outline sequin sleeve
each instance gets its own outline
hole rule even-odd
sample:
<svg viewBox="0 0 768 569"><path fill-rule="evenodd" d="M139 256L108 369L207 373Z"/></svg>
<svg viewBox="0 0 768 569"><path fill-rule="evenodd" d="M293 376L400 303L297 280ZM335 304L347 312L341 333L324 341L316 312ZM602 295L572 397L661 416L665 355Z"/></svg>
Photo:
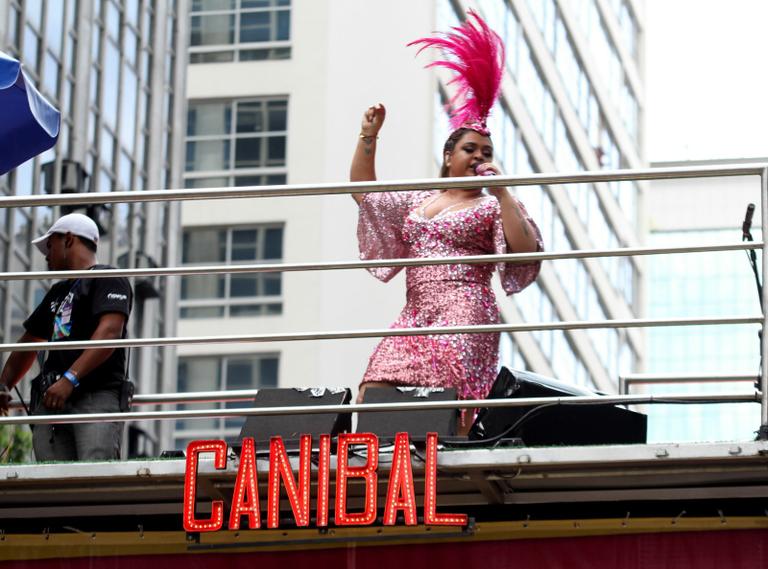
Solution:
<svg viewBox="0 0 768 569"><path fill-rule="evenodd" d="M498 263L497 268L503 288L508 295L519 292L532 283L537 277L541 267L541 260L528 263ZM494 254L507 254L513 252L508 249L503 229L500 209L498 209L493 228ZM523 204L517 201L523 214L536 233L537 251L543 251L543 242L539 228L528 214Z"/></svg>
<svg viewBox="0 0 768 569"><path fill-rule="evenodd" d="M361 260L404 258L408 256L408 247L403 238L402 230L405 219L411 209L428 195L424 192L379 192L366 194L359 206L359 215L357 233ZM403 267L380 267L368 269L371 274L384 282L390 281Z"/></svg>

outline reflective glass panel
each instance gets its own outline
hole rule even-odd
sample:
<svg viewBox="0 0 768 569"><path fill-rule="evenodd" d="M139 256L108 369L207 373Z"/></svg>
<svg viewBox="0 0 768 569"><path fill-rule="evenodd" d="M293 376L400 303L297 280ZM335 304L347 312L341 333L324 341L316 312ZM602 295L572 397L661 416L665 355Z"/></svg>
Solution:
<svg viewBox="0 0 768 569"><path fill-rule="evenodd" d="M264 233L264 259L270 259L274 260L281 259L283 255L282 251L283 235L283 228L267 228Z"/></svg>
<svg viewBox="0 0 768 569"><path fill-rule="evenodd" d="M215 141L191 141L187 142L187 150L186 171L222 170L229 168L230 154L230 144L228 140L217 140Z"/></svg>
<svg viewBox="0 0 768 569"><path fill-rule="evenodd" d="M231 261L252 261L258 259L258 231L255 229L249 229L245 230L232 230L232 250Z"/></svg>
<svg viewBox="0 0 768 569"><path fill-rule="evenodd" d="M264 126L263 101L238 102L237 109L237 133L243 133L260 132L264 130Z"/></svg>
<svg viewBox="0 0 768 569"><path fill-rule="evenodd" d="M26 19L38 30L40 30L42 25L42 11L43 9L42 0L27 0L24 3L26 10Z"/></svg>
<svg viewBox="0 0 768 569"><path fill-rule="evenodd" d="M204 11L208 11L231 10L235 8L235 0L192 0L191 12Z"/></svg>
<svg viewBox="0 0 768 569"><path fill-rule="evenodd" d="M62 40L64 33L65 20L64 17L64 0L55 0L47 2L46 27L46 38L48 47L55 55L60 56L62 47Z"/></svg>
<svg viewBox="0 0 768 569"><path fill-rule="evenodd" d="M231 277L231 288L230 293L232 297L250 297L259 296L259 289L258 284L260 280L259 275L249 275L233 274Z"/></svg>
<svg viewBox="0 0 768 569"><path fill-rule="evenodd" d="M118 96L120 64L120 56L117 46L111 41L105 41L105 54L103 70L103 93L102 106L104 119L112 126L116 126L118 106Z"/></svg>
<svg viewBox="0 0 768 569"><path fill-rule="evenodd" d="M245 139L238 139L236 142L235 168L258 167L263 165L261 152L262 140L259 138L249 138Z"/></svg>
<svg viewBox="0 0 768 569"><path fill-rule="evenodd" d="M276 14L277 20L276 40L288 40L290 37L290 11L281 11Z"/></svg>
<svg viewBox="0 0 768 569"><path fill-rule="evenodd" d="M234 14L212 14L206 15L192 16L191 22L190 45L195 46L231 44L234 40L235 18Z"/></svg>
<svg viewBox="0 0 768 569"><path fill-rule="evenodd" d="M129 153L133 154L135 147L136 109L138 90L138 79L136 74L130 66L124 64L122 79L122 96L120 118L120 138L123 145Z"/></svg>
<svg viewBox="0 0 768 569"><path fill-rule="evenodd" d="M285 164L286 152L286 137L281 136L279 137L270 137L268 140L268 165L273 166L277 166Z"/></svg>
<svg viewBox="0 0 768 569"><path fill-rule="evenodd" d="M24 29L24 45L23 52L25 64L31 68L36 70L38 65L39 57L39 42L38 37L35 33L32 28L27 25Z"/></svg>
<svg viewBox="0 0 768 569"><path fill-rule="evenodd" d="M188 116L187 131L188 136L219 135L229 134L231 130L231 105L228 103L194 103L189 106Z"/></svg>
<svg viewBox="0 0 768 569"><path fill-rule="evenodd" d="M226 259L226 231L218 229L196 229L183 232L183 257L182 261L185 263L223 263Z"/></svg>
<svg viewBox="0 0 768 569"><path fill-rule="evenodd" d="M253 13L241 13L240 20L240 34L239 41L242 43L261 42L270 41L271 18L272 14L269 12L255 12Z"/></svg>
<svg viewBox="0 0 768 569"><path fill-rule="evenodd" d="M287 129L287 103L284 101L270 101L267 103L268 115L268 130L273 131L283 131Z"/></svg>

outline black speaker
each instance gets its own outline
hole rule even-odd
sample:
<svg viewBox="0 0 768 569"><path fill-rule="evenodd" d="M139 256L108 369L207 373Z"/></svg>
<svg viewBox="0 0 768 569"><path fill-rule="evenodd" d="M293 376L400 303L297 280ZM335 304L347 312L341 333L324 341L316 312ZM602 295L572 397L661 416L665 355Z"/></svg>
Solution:
<svg viewBox="0 0 768 569"><path fill-rule="evenodd" d="M428 432L435 432L442 437L455 435L458 413L456 409L439 409L437 410L367 412L359 413L356 432L371 432L386 441L393 441L397 432L407 432L411 440L424 441ZM371 387L365 390L363 404L384 403L412 403L430 401L457 401L457 390L452 388L402 387Z"/></svg>
<svg viewBox="0 0 768 569"><path fill-rule="evenodd" d="M520 437L526 446L614 444L645 443L647 434L647 417L643 414L612 405L576 405L560 404L538 409L531 406L481 409L469 433L470 440L494 439L500 436L507 438ZM502 368L487 399L514 398L587 396L597 396L593 392L550 378L529 372Z"/></svg>
<svg viewBox="0 0 768 569"><path fill-rule="evenodd" d="M341 432L351 432L351 413L323 413L321 414L288 414L265 416L248 416L242 428L237 440L247 437L253 437L258 447L260 442L262 451L272 436L281 436L287 448L297 448L299 439L302 434L310 434L315 438L322 433L334 436ZM253 401L253 407L271 407L337 405L349 404L352 392L347 388L266 388L259 390Z"/></svg>

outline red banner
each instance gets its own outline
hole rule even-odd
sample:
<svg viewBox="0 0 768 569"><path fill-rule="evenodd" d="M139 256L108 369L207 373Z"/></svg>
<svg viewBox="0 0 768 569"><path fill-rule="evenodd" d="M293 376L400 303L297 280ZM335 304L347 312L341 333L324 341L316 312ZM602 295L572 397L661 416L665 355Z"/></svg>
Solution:
<svg viewBox="0 0 768 569"><path fill-rule="evenodd" d="M175 555L139 556L124 555L113 557L4 562L0 567L18 569L133 569L139 567L161 567L165 569L251 569L256 566L283 567L386 569L418 567L477 569L499 568L528 569L754 569L768 566L768 530L733 530L729 531L664 533L572 538L556 538L483 542L475 541L410 545L359 546L279 552L231 553L218 552Z"/></svg>

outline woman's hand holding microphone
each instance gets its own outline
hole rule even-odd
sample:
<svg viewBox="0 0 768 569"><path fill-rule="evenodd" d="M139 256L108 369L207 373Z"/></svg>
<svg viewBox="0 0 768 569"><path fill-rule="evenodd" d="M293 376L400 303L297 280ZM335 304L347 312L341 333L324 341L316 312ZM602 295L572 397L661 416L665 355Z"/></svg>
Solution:
<svg viewBox="0 0 768 569"><path fill-rule="evenodd" d="M474 168L475 173L479 176L490 176L501 175L500 169L494 164L490 162L483 162L475 165ZM490 194L500 200L505 196L509 196L509 193L506 187L503 186L487 187L487 189Z"/></svg>

